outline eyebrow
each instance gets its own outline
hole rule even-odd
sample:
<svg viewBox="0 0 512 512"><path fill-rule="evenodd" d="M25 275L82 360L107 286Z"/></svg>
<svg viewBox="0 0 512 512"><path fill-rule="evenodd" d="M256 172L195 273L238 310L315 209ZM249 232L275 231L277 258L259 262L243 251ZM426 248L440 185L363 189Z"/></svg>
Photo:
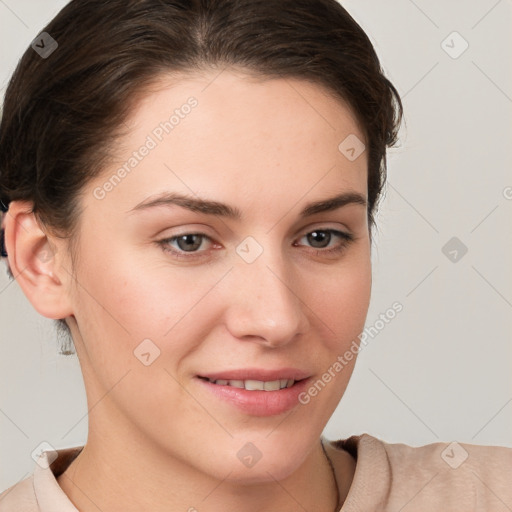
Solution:
<svg viewBox="0 0 512 512"><path fill-rule="evenodd" d="M242 212L237 208L217 201L202 199L176 193L164 193L157 196L146 199L127 212L130 214L156 207L176 205L187 209L191 211L238 220L242 219ZM347 205L355 204L367 207L367 201L363 195L353 191L348 191L329 198L314 202L309 203L300 211L300 217L304 218L319 213L336 210Z"/></svg>

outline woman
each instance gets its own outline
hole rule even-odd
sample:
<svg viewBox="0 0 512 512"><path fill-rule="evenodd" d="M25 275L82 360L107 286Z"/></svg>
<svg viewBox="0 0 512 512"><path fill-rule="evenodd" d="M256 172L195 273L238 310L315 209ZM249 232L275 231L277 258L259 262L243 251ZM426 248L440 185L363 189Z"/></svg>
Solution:
<svg viewBox="0 0 512 512"><path fill-rule="evenodd" d="M395 143L402 114L401 102L393 85L384 77L369 38L335 0L234 1L73 0L45 28L24 55L7 89L0 133L0 176L5 253L10 270L34 308L70 332L81 364L89 410L89 434L85 446L42 452L31 476L0 494L0 511L261 510L269 511L436 510L501 510L512 505L511 487L512 449L437 443L419 448L389 444L365 434L334 442L322 438L322 431L344 393L351 374L370 299L371 283L370 247L374 216L385 178L387 148Z"/></svg>

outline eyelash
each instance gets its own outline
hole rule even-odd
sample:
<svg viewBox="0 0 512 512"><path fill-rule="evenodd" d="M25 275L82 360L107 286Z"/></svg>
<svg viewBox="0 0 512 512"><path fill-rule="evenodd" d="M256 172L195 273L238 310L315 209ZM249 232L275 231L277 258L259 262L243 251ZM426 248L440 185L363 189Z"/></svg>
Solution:
<svg viewBox="0 0 512 512"><path fill-rule="evenodd" d="M352 234L329 228L324 229L315 229L302 235L300 238L304 237L315 232L329 233L332 235L338 236L343 241L341 243L333 247L327 249L323 248L310 248L314 252L316 256L328 256L340 253L346 250L349 245L353 242L355 238ZM178 258L191 260L197 258L202 257L201 253L207 251L188 251L178 250L170 247L169 244L184 236L191 235L200 236L211 241L211 238L207 234L196 232L190 232L177 235L158 241L157 244L161 247L163 251L169 253Z"/></svg>

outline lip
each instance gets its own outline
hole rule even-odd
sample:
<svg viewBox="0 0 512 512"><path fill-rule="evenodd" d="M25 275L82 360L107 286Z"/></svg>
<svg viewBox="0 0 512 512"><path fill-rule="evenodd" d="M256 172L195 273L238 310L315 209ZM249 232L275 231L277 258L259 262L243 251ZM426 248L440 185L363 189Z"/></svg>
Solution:
<svg viewBox="0 0 512 512"><path fill-rule="evenodd" d="M300 404L298 397L307 387L311 379L311 374L298 369L290 368L284 368L275 370L253 369L225 370L224 371L195 376L196 380L201 387L206 392L208 397L213 397L215 401L221 401L229 405L247 415L263 417L278 415L287 412ZM227 385L218 385L205 379L222 380L252 380L269 381L286 378L296 380L293 386L274 391L255 390L251 391Z"/></svg>
<svg viewBox="0 0 512 512"><path fill-rule="evenodd" d="M310 377L312 373L295 368L286 367L272 370L255 368L237 369L201 374L197 376L214 380L248 380L271 381L281 379L292 379L298 381Z"/></svg>

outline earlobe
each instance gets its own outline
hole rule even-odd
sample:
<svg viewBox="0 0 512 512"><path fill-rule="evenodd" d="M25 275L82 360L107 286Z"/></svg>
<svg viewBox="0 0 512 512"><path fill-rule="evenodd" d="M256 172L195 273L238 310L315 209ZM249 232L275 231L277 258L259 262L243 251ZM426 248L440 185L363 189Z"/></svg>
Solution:
<svg viewBox="0 0 512 512"><path fill-rule="evenodd" d="M59 276L58 260L50 240L39 224L35 215L32 211L32 203L25 201L12 201L4 219L5 235L5 243L9 264L14 277L33 306L40 314L48 318L55 319L65 318L72 314L65 284L68 280L61 280Z"/></svg>

